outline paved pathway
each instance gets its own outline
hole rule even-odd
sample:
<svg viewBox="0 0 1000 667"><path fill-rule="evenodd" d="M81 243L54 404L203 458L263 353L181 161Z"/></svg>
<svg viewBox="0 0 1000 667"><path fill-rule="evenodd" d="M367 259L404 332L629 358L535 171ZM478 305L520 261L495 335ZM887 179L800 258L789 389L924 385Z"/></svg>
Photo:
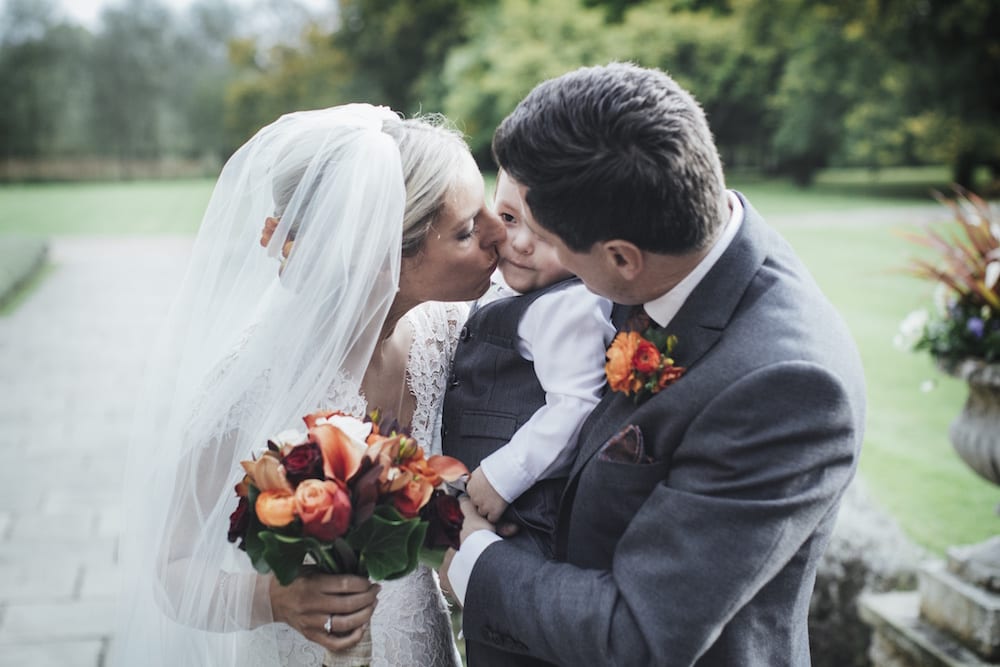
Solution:
<svg viewBox="0 0 1000 667"><path fill-rule="evenodd" d="M181 239L59 239L52 242L51 259L56 267L31 297L9 316L0 317L0 557L0 667L104 666L114 623L114 598L118 583L115 554L120 524L119 489L125 461L125 446L145 352L182 272L191 241Z"/></svg>

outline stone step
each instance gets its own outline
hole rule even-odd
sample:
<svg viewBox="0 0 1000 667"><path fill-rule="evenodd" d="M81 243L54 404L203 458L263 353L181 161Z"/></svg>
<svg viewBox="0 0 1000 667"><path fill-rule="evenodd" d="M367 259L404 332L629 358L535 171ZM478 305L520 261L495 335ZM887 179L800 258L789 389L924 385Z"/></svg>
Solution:
<svg viewBox="0 0 1000 667"><path fill-rule="evenodd" d="M950 571L941 560L923 565L918 573L920 600L920 614L928 621L952 634L963 644L987 660L1000 661L1000 595L968 582Z"/></svg>
<svg viewBox="0 0 1000 667"><path fill-rule="evenodd" d="M915 591L863 595L859 602L859 612L862 618L874 628L870 652L871 664L880 667L995 667L997 663L987 662L957 642L953 637L921 618L919 614L920 594Z"/></svg>

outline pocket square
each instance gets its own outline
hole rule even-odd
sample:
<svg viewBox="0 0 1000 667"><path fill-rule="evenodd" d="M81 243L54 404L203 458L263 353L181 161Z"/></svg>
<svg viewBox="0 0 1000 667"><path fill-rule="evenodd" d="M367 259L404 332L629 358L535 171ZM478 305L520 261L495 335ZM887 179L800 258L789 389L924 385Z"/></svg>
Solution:
<svg viewBox="0 0 1000 667"><path fill-rule="evenodd" d="M643 436L639 427L633 424L628 426L608 440L602 447L598 455L598 460L618 463L641 464L650 463L654 460L646 454L643 443Z"/></svg>

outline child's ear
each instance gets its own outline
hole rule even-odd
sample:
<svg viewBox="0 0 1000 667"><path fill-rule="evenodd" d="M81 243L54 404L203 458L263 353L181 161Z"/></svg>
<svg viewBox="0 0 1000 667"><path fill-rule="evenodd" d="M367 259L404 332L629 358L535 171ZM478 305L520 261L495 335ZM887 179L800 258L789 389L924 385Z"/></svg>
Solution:
<svg viewBox="0 0 1000 667"><path fill-rule="evenodd" d="M636 279L642 272L644 265L644 254L636 245L628 241L613 239L600 243L605 260L614 271L618 272L623 279L630 282Z"/></svg>

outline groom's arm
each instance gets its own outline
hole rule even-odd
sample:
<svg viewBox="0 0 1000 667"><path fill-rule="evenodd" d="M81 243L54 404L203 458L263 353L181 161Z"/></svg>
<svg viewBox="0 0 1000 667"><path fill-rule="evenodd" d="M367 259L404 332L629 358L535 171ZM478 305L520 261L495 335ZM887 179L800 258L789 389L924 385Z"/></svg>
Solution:
<svg viewBox="0 0 1000 667"><path fill-rule="evenodd" d="M690 665L712 645L728 622L784 568L824 518L830 514L853 473L859 439L857 407L840 381L828 371L801 361L767 367L736 382L712 400L692 422L672 458L668 478L654 488L616 545L610 570L581 569L570 564L548 561L502 540L487 546L475 561L465 594L464 627L466 638L562 664ZM614 502L615 488L601 485L600 470L584 471L574 511L583 493ZM588 467L614 464L591 461ZM587 521L588 516L574 516L574 521ZM760 621L782 623L782 617Z"/></svg>

